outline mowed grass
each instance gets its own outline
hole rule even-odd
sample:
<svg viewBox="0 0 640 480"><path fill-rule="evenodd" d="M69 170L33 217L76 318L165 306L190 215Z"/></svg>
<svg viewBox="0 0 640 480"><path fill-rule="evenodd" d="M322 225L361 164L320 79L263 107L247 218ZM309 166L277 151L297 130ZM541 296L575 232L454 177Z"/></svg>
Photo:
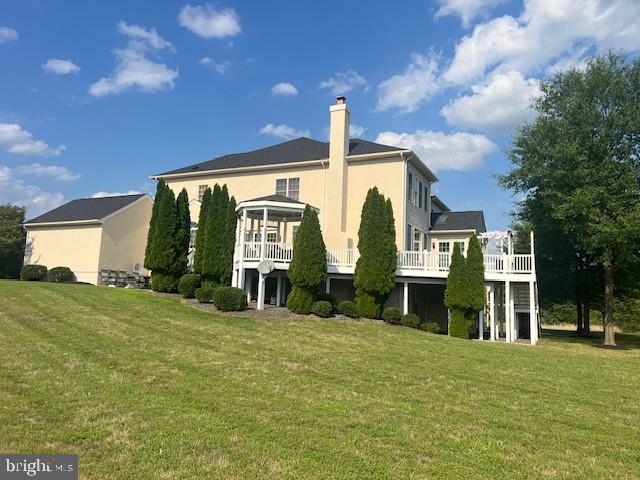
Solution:
<svg viewBox="0 0 640 480"><path fill-rule="evenodd" d="M62 452L79 454L81 479L340 478L526 478L609 479L640 478L640 344L638 336L618 336L628 350L605 350L561 334L534 347L459 340L377 323L317 319L299 320L232 318L196 310L176 300L156 297L146 292L85 286L1 281L0 286L0 446L2 452Z"/></svg>

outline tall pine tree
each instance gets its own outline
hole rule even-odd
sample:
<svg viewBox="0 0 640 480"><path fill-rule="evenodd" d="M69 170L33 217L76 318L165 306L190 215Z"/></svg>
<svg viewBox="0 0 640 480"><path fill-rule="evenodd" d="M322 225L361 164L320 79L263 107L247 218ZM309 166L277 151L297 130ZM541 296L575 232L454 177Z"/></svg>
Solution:
<svg viewBox="0 0 640 480"><path fill-rule="evenodd" d="M202 261L204 253L204 249L206 240L206 232L209 215L209 211L211 207L212 197L212 191L208 186L204 193L201 204L199 216L198 227L196 236L194 260L193 269L194 273L201 273L202 269Z"/></svg>
<svg viewBox="0 0 640 480"><path fill-rule="evenodd" d="M233 269L233 254L235 247L235 240L237 224L236 202L233 196L229 200L227 206L227 210L225 226L225 247L223 251L223 261L220 270L221 283L225 285L230 285Z"/></svg>
<svg viewBox="0 0 640 480"><path fill-rule="evenodd" d="M176 241L176 254L175 273L178 278L187 271L188 258L190 238L191 221L190 217L188 195L186 189L183 188L176 200L176 207L177 219L175 239Z"/></svg>
<svg viewBox="0 0 640 480"><path fill-rule="evenodd" d="M154 270L156 262L153 253L153 241L155 233L155 226L157 219L159 206L161 202L162 196L169 189L165 182L161 179L157 183L152 211L145 250L145 254L144 267L150 270Z"/></svg>
<svg viewBox="0 0 640 480"><path fill-rule="evenodd" d="M154 262L152 272L152 286L153 290L172 292L176 290L177 284L177 280L175 276L176 252L176 242L175 237L177 221L176 206L175 198L172 189L167 189L161 196L158 203L157 216L155 222L150 254Z"/></svg>
<svg viewBox="0 0 640 480"><path fill-rule="evenodd" d="M392 205L390 200L386 200L379 192L376 186L369 190L362 210L361 219L358 235L358 247L360 256L357 262L354 277L354 285L356 289L356 302L361 316L372 318L379 318L386 300L395 287L395 271L397 267L397 249L395 241L395 224Z"/></svg>
<svg viewBox="0 0 640 480"><path fill-rule="evenodd" d="M224 207L223 193L221 187L216 183L212 192L211 205L208 214L204 250L202 259L201 272L203 279L215 283L220 284L218 268L220 261L220 254L222 247L221 242L224 237L224 228L222 219L225 219L226 210Z"/></svg>
<svg viewBox="0 0 640 480"><path fill-rule="evenodd" d="M326 248L322 235L317 212L307 204L294 241L292 259L288 271L288 275L293 287L287 299L287 307L297 313L308 314L315 296L320 288L325 284L327 273Z"/></svg>

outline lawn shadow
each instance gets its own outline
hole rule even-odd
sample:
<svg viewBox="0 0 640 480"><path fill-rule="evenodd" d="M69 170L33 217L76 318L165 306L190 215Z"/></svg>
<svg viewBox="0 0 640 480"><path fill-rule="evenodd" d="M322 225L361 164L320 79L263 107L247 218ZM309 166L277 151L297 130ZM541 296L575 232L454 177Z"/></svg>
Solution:
<svg viewBox="0 0 640 480"><path fill-rule="evenodd" d="M616 333L616 346L607 346L603 345L603 332L592 332L587 336L575 334L577 332L570 330L546 329L542 329L542 338L560 343L575 344L580 344L597 348L611 350L633 350L640 349L640 335L625 333Z"/></svg>

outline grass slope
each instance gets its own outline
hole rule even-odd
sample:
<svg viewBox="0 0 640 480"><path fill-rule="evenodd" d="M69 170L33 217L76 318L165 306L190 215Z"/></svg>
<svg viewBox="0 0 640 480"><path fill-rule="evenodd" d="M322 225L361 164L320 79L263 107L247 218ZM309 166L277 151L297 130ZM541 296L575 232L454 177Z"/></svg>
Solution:
<svg viewBox="0 0 640 480"><path fill-rule="evenodd" d="M625 351L605 350L564 338L543 341L538 347L482 343L437 336L396 326L331 320L275 320L231 318L199 311L173 300L156 297L142 291L48 284L0 283L0 452L74 452L79 454L81 479L254 478L640 478L640 350L637 336L625 338L635 347Z"/></svg>

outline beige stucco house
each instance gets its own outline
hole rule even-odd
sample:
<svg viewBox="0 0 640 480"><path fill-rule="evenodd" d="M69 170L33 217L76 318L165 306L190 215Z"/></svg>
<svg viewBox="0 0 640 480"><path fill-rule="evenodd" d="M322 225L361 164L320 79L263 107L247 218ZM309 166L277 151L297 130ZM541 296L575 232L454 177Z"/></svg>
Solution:
<svg viewBox="0 0 640 480"><path fill-rule="evenodd" d="M352 279L357 257L357 235L362 207L368 190L375 185L393 204L398 252L397 287L388 302L402 308L405 313L417 313L425 320L437 322L445 332L448 327L447 311L442 302L451 253L456 242L466 251L469 235L484 235L486 229L482 211L453 212L431 190L438 178L427 166L429 159L421 159L410 149L349 138L350 112L344 97L338 97L336 104L330 107L329 142L323 142L304 137L253 151L226 155L152 176L165 181L176 195L185 187L189 195L191 219L197 220L202 196L206 188L224 184L238 202L238 224L234 263L233 283L257 301L258 308L263 308L265 303L283 304L289 287L286 274L291 257L293 241L305 204L311 205L318 211L327 251L329 279L325 288L340 299L353 299ZM511 247L485 256L485 274L488 306L477 327L478 338L537 341L539 328L536 292L535 260L533 254L515 256ZM192 239L196 234L198 225L194 225Z"/></svg>
<svg viewBox="0 0 640 480"><path fill-rule="evenodd" d="M99 284L101 271L142 272L142 267L146 242L153 202L148 194L140 194L95 198L77 199L25 222L24 226L27 232L24 264L42 264L50 269L57 266L67 266L73 271L78 281L94 284Z"/></svg>

